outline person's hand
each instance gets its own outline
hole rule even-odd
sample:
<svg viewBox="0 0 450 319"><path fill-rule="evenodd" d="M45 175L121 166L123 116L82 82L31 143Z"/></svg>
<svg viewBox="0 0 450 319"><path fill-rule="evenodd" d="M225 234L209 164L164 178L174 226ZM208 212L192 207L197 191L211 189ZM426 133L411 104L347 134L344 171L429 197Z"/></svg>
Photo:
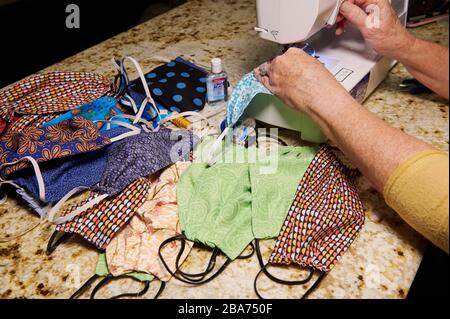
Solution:
<svg viewBox="0 0 450 319"><path fill-rule="evenodd" d="M315 113L317 108L328 107L334 103L338 99L344 100L351 97L345 89L325 67L321 62L307 54L303 50L295 48L290 48L286 53L265 64L254 70L255 75L259 81L286 104L297 110L308 114Z"/></svg>
<svg viewBox="0 0 450 319"><path fill-rule="evenodd" d="M361 32L367 43L380 54L396 58L403 50L407 50L413 43L415 38L411 35L401 23L396 13L390 4L388 0L347 0L342 3L340 10L340 15L337 23L336 34L340 35L344 32L346 21L354 24Z"/></svg>

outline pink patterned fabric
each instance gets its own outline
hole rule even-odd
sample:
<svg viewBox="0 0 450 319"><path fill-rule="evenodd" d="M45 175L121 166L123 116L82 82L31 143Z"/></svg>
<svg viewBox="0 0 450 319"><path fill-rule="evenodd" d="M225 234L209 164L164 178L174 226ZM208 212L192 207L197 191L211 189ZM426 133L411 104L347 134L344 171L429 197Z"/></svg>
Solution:
<svg viewBox="0 0 450 319"><path fill-rule="evenodd" d="M168 281L171 277L160 260L158 253L161 243L167 239L181 233L178 217L178 210L176 192L176 184L182 174L190 164L189 162L178 162L168 168L158 177L154 177L146 202L140 207L137 213L126 227L120 231L106 248L106 254L108 266L112 275L117 276L131 272L139 272L150 273L163 281ZM175 260L180 248L180 243L173 242L161 252L167 264L172 271L176 272ZM187 246L181 259L180 264L186 258L192 247L193 243L187 241Z"/></svg>

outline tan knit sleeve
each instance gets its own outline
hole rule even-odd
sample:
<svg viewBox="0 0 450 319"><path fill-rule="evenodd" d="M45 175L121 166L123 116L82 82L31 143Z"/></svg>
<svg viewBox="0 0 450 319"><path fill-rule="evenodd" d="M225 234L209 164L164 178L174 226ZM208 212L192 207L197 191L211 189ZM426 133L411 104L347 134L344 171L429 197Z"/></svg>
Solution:
<svg viewBox="0 0 450 319"><path fill-rule="evenodd" d="M448 153L433 150L429 150L414 155L399 166L390 177L384 189L384 196L387 203L393 209L411 226L434 244L449 253L449 158Z"/></svg>

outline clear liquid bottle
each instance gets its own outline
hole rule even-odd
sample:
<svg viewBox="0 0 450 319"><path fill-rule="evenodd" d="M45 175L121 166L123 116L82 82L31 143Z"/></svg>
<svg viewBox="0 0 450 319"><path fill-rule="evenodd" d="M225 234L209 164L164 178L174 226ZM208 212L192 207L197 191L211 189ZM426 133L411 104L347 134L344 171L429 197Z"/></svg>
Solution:
<svg viewBox="0 0 450 319"><path fill-rule="evenodd" d="M211 60L211 72L208 76L207 83L207 98L209 106L215 106L219 105L228 100L228 77L227 73L223 70L222 66L222 62L220 58L215 58Z"/></svg>

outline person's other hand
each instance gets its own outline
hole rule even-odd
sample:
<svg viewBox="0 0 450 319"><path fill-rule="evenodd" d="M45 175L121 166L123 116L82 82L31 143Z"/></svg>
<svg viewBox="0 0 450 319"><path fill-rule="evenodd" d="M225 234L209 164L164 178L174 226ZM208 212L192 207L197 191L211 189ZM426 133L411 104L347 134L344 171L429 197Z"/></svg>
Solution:
<svg viewBox="0 0 450 319"><path fill-rule="evenodd" d="M308 114L315 113L317 108L328 107L334 103L337 99L346 99L351 97L345 89L325 67L321 62L307 54L303 50L296 48L290 48L286 53L282 55L254 70L255 75L259 81L286 104L297 110ZM266 70L261 74L261 68Z"/></svg>
<svg viewBox="0 0 450 319"><path fill-rule="evenodd" d="M344 32L345 24L347 21L355 25L361 32L367 43L380 54L396 58L401 50L407 50L413 43L415 38L411 35L401 23L396 13L390 4L388 0L347 0L342 3L340 10L340 15L337 23L336 34L340 35Z"/></svg>

